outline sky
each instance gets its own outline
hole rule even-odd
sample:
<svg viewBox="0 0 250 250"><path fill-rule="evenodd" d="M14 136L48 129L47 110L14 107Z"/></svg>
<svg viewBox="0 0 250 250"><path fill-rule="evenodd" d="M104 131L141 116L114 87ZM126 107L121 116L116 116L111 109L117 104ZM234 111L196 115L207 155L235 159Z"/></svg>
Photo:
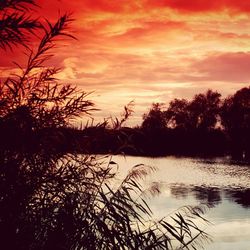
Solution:
<svg viewBox="0 0 250 250"><path fill-rule="evenodd" d="M147 112L153 102L163 103L167 105L169 101L175 98L182 98L191 99L195 94L204 92L209 88L219 91L224 98L245 86L249 86L250 72L250 1L230 0L118 0L76 0L72 1L64 0L37 0L41 8L37 10L39 14L52 21L56 19L60 13L71 12L75 21L70 24L70 32L78 39L63 41L57 49L51 62L62 68L58 77L62 82L75 84L86 92L91 92L89 99L93 100L100 111L96 112L94 116L97 121L110 116L119 116L122 112L123 106L134 100L134 113L127 125L141 124L142 114ZM0 69L10 67L5 59L0 62Z"/></svg>

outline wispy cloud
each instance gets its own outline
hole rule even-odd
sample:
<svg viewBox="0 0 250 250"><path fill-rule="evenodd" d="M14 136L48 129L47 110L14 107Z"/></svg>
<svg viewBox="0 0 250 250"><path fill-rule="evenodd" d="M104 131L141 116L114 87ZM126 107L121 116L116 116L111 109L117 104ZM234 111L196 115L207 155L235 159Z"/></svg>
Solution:
<svg viewBox="0 0 250 250"><path fill-rule="evenodd" d="M250 37L250 2L246 1L224 0L213 1L201 0L157 0L138 0L132 1L100 0L50 1L40 0L41 7L41 14L53 20L58 16L58 10L72 12L75 19L71 26L72 33L77 37L79 41L61 41L55 52L56 56L52 59L51 63L62 68L59 78L66 82L74 83L86 91L94 91L93 98L103 111L98 113L98 117L109 115L113 112L118 115L121 111L121 107L130 101L135 100L135 119L138 123L142 113L146 112L151 102L167 102L175 97L190 98L196 93L211 88L217 89L226 95L249 83L250 49L249 45ZM14 55L1 59L0 66L10 66L11 60L24 61L23 54Z"/></svg>

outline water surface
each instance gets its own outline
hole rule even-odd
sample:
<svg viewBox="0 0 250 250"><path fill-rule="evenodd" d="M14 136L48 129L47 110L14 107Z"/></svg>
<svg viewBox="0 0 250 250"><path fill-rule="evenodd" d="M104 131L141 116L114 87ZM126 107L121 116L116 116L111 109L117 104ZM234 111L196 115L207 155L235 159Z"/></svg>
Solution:
<svg viewBox="0 0 250 250"><path fill-rule="evenodd" d="M239 162L234 162L227 158L202 159L198 158L187 158L165 157L158 158L140 157L130 157L116 156L112 159L119 164L120 178L124 177L131 167L140 163L156 167L158 169L145 180L145 185L156 181L160 183L161 191L160 195L151 199L150 204L153 210L155 218L159 218L172 214L179 208L186 205L208 204L210 208L204 217L213 224L204 226L205 231L212 236L213 243L205 245L204 248L209 250L213 249L220 250L250 250L250 164Z"/></svg>

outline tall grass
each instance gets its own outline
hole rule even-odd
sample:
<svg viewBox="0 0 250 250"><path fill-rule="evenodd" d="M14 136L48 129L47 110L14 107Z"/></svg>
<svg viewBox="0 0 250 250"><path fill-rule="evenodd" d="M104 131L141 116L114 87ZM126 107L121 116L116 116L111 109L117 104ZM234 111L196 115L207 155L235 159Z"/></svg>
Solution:
<svg viewBox="0 0 250 250"><path fill-rule="evenodd" d="M93 155L78 155L73 149L70 153L61 145L67 143L66 136L60 129L70 125L70 120L93 110L93 102L86 100L87 94L70 85L60 85L55 76L58 71L55 67L45 67L44 63L52 56L49 51L53 48L55 39L61 36L69 36L64 31L70 19L67 15L63 15L54 25L48 22L46 26L42 26L44 33L36 50L29 49L26 67L19 66L22 73L0 81L0 132L1 138L0 149L0 232L2 240L1 245L2 249L109 249L155 249L194 248L208 238L207 234L198 228L192 219L195 217L202 218L203 209L187 207L184 213L178 212L171 219L170 223L166 217L158 221L153 221L152 212L143 195L144 191L139 183L140 179L153 170L142 165L136 165L122 182L115 189L112 185L115 174L114 168L115 164L111 159L107 162L101 160ZM158 192L157 186L152 186L151 193ZM117 120L115 126L120 127ZM132 111L128 110L126 114Z"/></svg>

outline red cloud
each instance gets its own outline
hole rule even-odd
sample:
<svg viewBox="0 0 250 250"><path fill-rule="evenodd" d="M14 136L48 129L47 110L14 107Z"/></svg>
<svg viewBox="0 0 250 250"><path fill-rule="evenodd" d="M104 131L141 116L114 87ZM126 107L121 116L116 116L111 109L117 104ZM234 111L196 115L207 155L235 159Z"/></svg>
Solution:
<svg viewBox="0 0 250 250"><path fill-rule="evenodd" d="M166 7L175 9L179 11L189 12L193 12L214 11L219 11L225 9L233 11L248 12L250 11L250 1L228 0L218 0L214 1L202 0L160 0L157 1L153 0L147 0L146 5L149 7Z"/></svg>
<svg viewBox="0 0 250 250"><path fill-rule="evenodd" d="M142 0L136 1L118 0L79 0L69 1L63 0L45 1L39 0L38 3L39 4L46 7L47 11L52 13L58 10L67 10L75 12L98 12L121 13L134 13L138 11L151 9L152 8L169 8L177 10L183 12L195 12L220 11L226 9L230 11L237 12L250 12L250 1L246 0L215 0L211 1L205 0Z"/></svg>
<svg viewBox="0 0 250 250"><path fill-rule="evenodd" d="M53 13L53 12L57 12L58 9L63 11L67 10L68 11L72 11L75 13L83 13L81 14L88 12L102 12L117 13L130 12L135 10L139 8L137 4L133 1L122 0L116 1L118 0L76 0L72 1L62 0L55 0L51 1L43 0L38 0L38 5L40 5L44 8L46 8L48 12Z"/></svg>
<svg viewBox="0 0 250 250"><path fill-rule="evenodd" d="M219 11L225 9L235 11L246 12L250 12L250 1L246 0L181 0L142 0L136 1L118 0L76 0L72 1L60 0L49 1L43 0L39 0L38 3L44 6L48 6L47 10L50 12L57 11L57 9L65 9L70 10L76 12L92 12L90 11L99 12L109 12L113 13L134 12L145 9L152 8L161 8L163 7L175 9L179 11L192 12L215 11Z"/></svg>
<svg viewBox="0 0 250 250"><path fill-rule="evenodd" d="M236 53L230 52L232 53L216 54L208 57L203 60L192 65L192 68L200 73L204 74L207 80L216 81L241 82L250 82L250 52L240 52Z"/></svg>

